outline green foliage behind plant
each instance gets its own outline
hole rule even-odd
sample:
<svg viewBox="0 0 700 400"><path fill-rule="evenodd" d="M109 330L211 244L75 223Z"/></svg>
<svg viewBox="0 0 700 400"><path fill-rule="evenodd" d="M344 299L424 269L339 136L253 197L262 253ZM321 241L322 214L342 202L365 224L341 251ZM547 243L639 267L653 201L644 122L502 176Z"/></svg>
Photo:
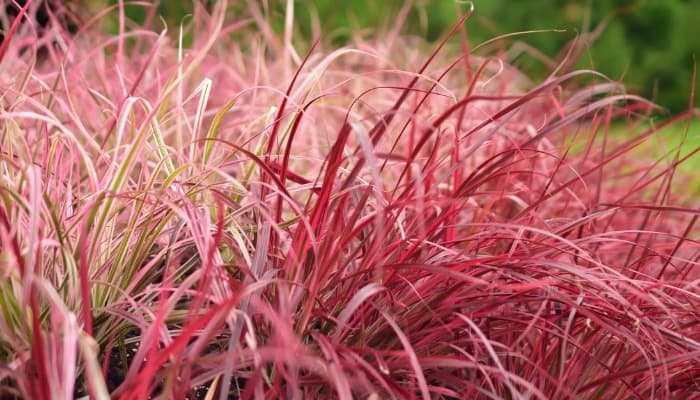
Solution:
<svg viewBox="0 0 700 400"><path fill-rule="evenodd" d="M479 38L520 30L555 28L562 28L568 31L562 34L542 34L526 36L522 39L549 55L554 55L566 41L585 28L584 23L590 17L590 31L606 17L617 10L621 13L614 17L598 39L590 47L590 57L582 62L582 67L593 67L614 79L622 79L630 89L655 100L673 111L678 111L687 107L691 88L694 55L700 55L700 2L679 0L616 0L574 1L535 0L526 2L499 0L480 1L476 0L477 22L472 30Z"/></svg>
<svg viewBox="0 0 700 400"><path fill-rule="evenodd" d="M618 14L610 22L602 34L589 48L588 57L584 57L579 66L586 68L591 67L615 79L623 80L630 90L652 99L674 112L686 109L690 97L694 56L700 55L700 0L533 0L529 1L495 0L474 0L475 15L467 24L473 45L498 35L520 31L544 29L564 30L520 36L511 40L520 40L551 57L557 55L566 43L573 39L578 33L593 30L604 18L617 10ZM296 25L302 37L310 38L312 9L317 12L326 39L336 44L346 41L353 33L361 29L378 30L390 28L404 2L400 0L377 1L363 0L340 2L333 0L296 0ZM417 0L403 28L407 32L421 35L431 40L436 39L455 23L458 3L452 0ZM167 20L176 24L189 10L190 2L166 1L161 2L161 11ZM536 77L546 74L547 69L542 63L524 54L518 62L519 66ZM285 0L270 1L270 17L280 29L283 23ZM130 16L138 20L141 7L132 7Z"/></svg>

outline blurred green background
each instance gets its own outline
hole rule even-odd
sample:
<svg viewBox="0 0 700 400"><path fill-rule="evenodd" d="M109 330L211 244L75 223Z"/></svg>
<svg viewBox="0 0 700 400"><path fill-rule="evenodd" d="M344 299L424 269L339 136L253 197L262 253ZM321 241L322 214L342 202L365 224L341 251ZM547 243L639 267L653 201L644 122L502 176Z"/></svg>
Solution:
<svg viewBox="0 0 700 400"><path fill-rule="evenodd" d="M588 48L577 65L582 68L594 68L613 79L623 81L631 92L640 94L667 108L673 114L687 109L691 91L697 91L697 87L691 88L695 57L700 56L700 0L474 0L475 13L466 26L472 46L499 35L526 30L550 29L563 30L523 35L508 40L509 45L519 40L550 57L554 57L579 33L591 31L608 16L613 16L601 34ZM311 36L311 9L318 12L324 39L340 44L360 29L381 30L391 29L404 0L295 0L295 20L298 39L309 40ZM413 0L411 11L403 28L403 32L420 35L434 41L451 28L458 19L458 8L467 9L459 0ZM192 3L188 1L164 0L160 4L160 11L170 23L177 24L191 9ZM514 60L520 68L535 78L544 76L551 68L528 52L524 52ZM267 14L275 27L282 29L284 17L284 0L250 0L267 9ZM136 20L142 18L142 9L131 7L126 11ZM248 6L250 1L228 1L239 10Z"/></svg>

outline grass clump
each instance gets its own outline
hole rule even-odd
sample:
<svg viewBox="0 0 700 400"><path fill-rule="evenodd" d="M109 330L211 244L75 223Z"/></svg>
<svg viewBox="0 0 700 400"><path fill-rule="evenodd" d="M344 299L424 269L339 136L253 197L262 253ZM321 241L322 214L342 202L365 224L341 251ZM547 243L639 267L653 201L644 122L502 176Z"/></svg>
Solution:
<svg viewBox="0 0 700 400"><path fill-rule="evenodd" d="M287 4L287 24L281 38L268 28L265 11L251 3L247 14L231 18L223 1L210 12L196 3L192 18L179 32L157 32L128 23L121 3L112 10L121 24L117 36L103 35L88 20L74 37L49 35L52 51L40 60L17 44L32 31L19 27L8 38L1 69L0 196L0 393L9 398L303 398L686 398L700 390L698 194L686 189L695 181L678 167L697 157L698 147L677 146L650 160L642 149L663 127L698 117L695 109L659 125L638 130L653 105L592 71L561 70L542 83L533 83L508 64L502 53L470 48L459 38L470 12L434 47L392 31L376 42L357 37L353 45L329 51L316 42L306 54L292 46L293 1ZM636 134L625 138L609 132L616 120ZM155 8L146 8L146 26L155 21ZM192 46L178 45L189 34ZM598 83L576 84L593 76Z"/></svg>

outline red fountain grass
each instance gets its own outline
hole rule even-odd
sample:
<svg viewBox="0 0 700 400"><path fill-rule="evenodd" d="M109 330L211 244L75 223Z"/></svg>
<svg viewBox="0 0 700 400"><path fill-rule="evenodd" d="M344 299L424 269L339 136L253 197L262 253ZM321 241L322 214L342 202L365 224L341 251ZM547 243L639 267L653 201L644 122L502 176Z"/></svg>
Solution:
<svg viewBox="0 0 700 400"><path fill-rule="evenodd" d="M227 24L226 2L219 2L211 14L197 4L192 20L173 36L130 25L121 2L110 11L118 14L119 34L101 35L93 19L71 38L55 30L46 34L56 44L42 61L20 47L32 33L28 25L14 25L2 49L0 188L0 392L3 398L240 398L690 398L700 391L700 249L698 225L697 178L682 175L677 168L700 151L680 146L654 161L638 150L665 126L698 117L694 109L659 126L643 127L653 104L624 92L621 86L592 71L560 71L539 85L531 82L488 47L450 46L469 14L432 51L417 39L388 32L382 41L355 40L354 45L326 52L319 42L304 56L292 45L294 10L289 0L284 36L276 37L263 12L251 1L248 17ZM623 121L635 135L621 139L609 131L614 121ZM156 20L153 6L147 12L147 25ZM183 47L183 36L190 35L192 46ZM579 84L586 77L599 83Z"/></svg>

